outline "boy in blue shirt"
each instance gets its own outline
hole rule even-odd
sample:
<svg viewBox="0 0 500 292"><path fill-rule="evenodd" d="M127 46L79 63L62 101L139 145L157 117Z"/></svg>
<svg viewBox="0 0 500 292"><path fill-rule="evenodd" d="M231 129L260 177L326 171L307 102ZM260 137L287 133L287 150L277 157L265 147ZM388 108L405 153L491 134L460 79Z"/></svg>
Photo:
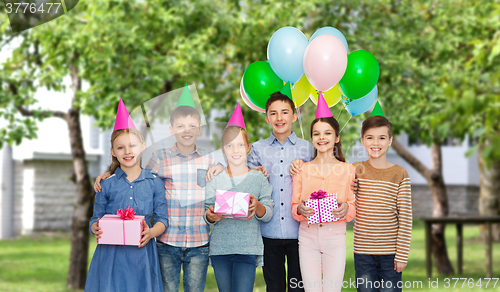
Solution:
<svg viewBox="0 0 500 292"><path fill-rule="evenodd" d="M252 145L250 153L247 158L248 167L253 168L261 166L268 171L269 181L273 187L272 198L275 203L271 220L265 223L261 222L261 229L264 245L264 262L263 271L267 291L280 292L289 291L303 291L303 286L298 284L301 280L298 249L298 232L299 224L292 216L291 206L292 190L292 178L290 174L290 166L292 161L300 159L307 162L313 159L313 147L311 143L303 139L298 138L291 128L292 124L297 118L293 102L289 97L277 91L271 95L266 104L266 122L271 125L273 131L269 138L258 141ZM287 264L288 275L286 275L285 260Z"/></svg>

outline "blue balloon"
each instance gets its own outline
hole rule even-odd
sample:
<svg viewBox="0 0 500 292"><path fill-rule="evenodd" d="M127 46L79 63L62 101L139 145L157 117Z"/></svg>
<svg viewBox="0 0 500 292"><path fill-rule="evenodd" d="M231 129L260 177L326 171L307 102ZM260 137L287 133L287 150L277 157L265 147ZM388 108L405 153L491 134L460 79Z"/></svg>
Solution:
<svg viewBox="0 0 500 292"><path fill-rule="evenodd" d="M359 115L365 112L371 108L375 103L377 99L378 93L378 88L376 84L375 86L370 93L369 93L365 96L359 99L353 100L342 98L342 102L346 105L346 110L353 116Z"/></svg>
<svg viewBox="0 0 500 292"><path fill-rule="evenodd" d="M282 27L273 34L268 44L267 53L269 64L278 77L285 82L296 83L304 75L303 62L304 53L308 44L307 38L305 36L301 31L294 27Z"/></svg>
<svg viewBox="0 0 500 292"><path fill-rule="evenodd" d="M323 35L331 35L339 39L343 44L345 48L347 53L348 53L348 46L347 41L343 34L337 29L336 28L327 26L319 29L313 34L309 41L310 42L317 37Z"/></svg>

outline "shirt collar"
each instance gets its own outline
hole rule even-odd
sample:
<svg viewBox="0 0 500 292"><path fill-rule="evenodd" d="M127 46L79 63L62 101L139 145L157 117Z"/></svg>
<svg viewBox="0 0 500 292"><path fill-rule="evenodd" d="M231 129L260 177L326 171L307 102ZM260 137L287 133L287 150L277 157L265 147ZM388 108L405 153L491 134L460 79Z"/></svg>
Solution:
<svg viewBox="0 0 500 292"><path fill-rule="evenodd" d="M286 140L290 141L293 145L295 145L297 141L298 138L294 132L293 130L290 135L289 135L285 141L286 143ZM272 132L270 136L268 139L269 145L271 145L276 141L280 142L279 141L274 135Z"/></svg>
<svg viewBox="0 0 500 292"><path fill-rule="evenodd" d="M172 146L171 151L172 156L181 156L179 155L185 156L178 150L177 146L177 142ZM200 156L201 156L201 153L199 148L195 145L195 148L194 152L189 155L196 153Z"/></svg>
<svg viewBox="0 0 500 292"><path fill-rule="evenodd" d="M115 171L115 174L117 179L122 179L120 178L124 175L126 176L125 172L122 170L121 169L119 166Z"/></svg>
<svg viewBox="0 0 500 292"><path fill-rule="evenodd" d="M141 172L139 176L135 181L143 180L144 179L149 178L153 178L156 176L147 170L141 169ZM115 170L115 174L117 179L121 179L122 177L126 178L127 176L125 172L119 167Z"/></svg>

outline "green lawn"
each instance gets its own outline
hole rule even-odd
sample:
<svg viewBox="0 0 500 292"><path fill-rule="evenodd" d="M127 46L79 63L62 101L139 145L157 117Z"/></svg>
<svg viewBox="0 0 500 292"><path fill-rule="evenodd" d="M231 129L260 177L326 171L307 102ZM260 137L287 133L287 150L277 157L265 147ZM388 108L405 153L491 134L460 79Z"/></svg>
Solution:
<svg viewBox="0 0 500 292"><path fill-rule="evenodd" d="M17 239L0 241L0 292L6 292L39 292L43 291L52 292L72 291L65 288L70 246L69 236L65 234L57 234L53 235L42 235L34 237L24 237ZM500 291L500 280L493 289L494 280L489 283L489 287L485 290L485 259L484 244L479 237L479 225L464 226L464 273L461 278L472 278L474 282L473 289L467 288L468 282L461 288L463 281L459 281L454 289L455 280L451 280L452 277L460 278L460 276L437 276L435 267L432 281L439 281L439 289L429 288L429 282L425 270L424 226L417 220L414 224L409 263L403 274L403 282L414 287L404 290L433 291L463 291L467 290L478 291ZM354 270L352 249L353 235L351 227L347 234L347 260L344 280L354 279ZM449 225L446 232L449 256L456 269L455 229L453 225ZM493 277L500 278L500 243L495 243L493 249ZM255 287L254 291L266 291L261 268L258 267ZM206 291L217 291L213 270L209 268ZM91 240L89 263L95 248L95 242ZM450 279L450 288L445 288L445 277ZM481 277L483 288L475 287ZM348 288L344 291L355 291L355 289Z"/></svg>

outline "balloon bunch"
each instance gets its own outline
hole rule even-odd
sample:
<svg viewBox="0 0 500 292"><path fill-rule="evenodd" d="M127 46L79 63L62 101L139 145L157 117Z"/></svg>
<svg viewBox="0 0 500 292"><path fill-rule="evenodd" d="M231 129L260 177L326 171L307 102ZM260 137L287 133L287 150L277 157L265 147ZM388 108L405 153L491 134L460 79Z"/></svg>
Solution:
<svg viewBox="0 0 500 292"><path fill-rule="evenodd" d="M301 31L293 27L282 27L273 34L269 42L267 50L268 62L258 61L251 64L247 67L243 75L240 86L240 93L245 103L251 108L260 112L264 112L265 104L270 95L286 86L291 86L291 97L297 109L310 98L316 105L320 92L330 107L342 100L343 106L341 113L345 109L353 116L363 113L374 105L378 94L377 82L379 77L379 66L377 60L370 52L359 50L348 54L348 45L345 37L338 29L331 27L324 27L316 31L309 41Z"/></svg>

